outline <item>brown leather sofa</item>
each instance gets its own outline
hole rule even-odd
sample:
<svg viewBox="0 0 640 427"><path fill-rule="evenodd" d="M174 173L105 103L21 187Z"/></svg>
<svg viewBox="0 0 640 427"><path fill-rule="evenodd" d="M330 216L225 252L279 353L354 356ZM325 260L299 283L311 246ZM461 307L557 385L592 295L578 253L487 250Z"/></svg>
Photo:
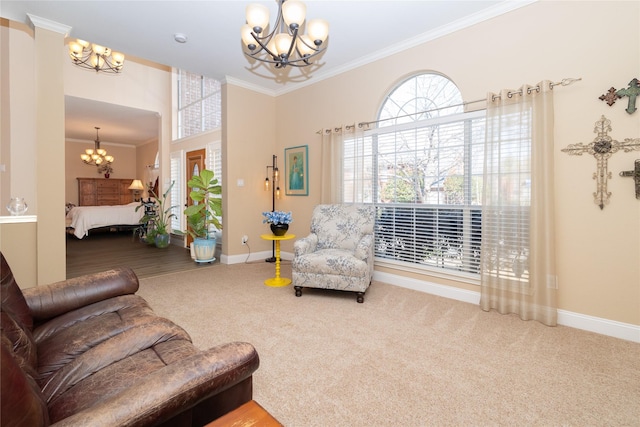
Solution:
<svg viewBox="0 0 640 427"><path fill-rule="evenodd" d="M125 268L22 290L18 286L4 256L0 252L1 304L1 415L1 426L156 426L202 426L252 399L252 373L259 367L259 357L253 346L247 343L229 343L203 351L196 348L185 331L167 319L155 315L144 299L136 295L139 283L133 271Z"/></svg>

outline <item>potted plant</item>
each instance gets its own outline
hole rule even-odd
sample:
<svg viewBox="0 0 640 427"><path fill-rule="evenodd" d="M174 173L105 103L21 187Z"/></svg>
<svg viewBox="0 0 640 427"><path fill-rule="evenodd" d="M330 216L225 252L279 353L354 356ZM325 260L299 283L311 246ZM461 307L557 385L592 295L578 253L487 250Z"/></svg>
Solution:
<svg viewBox="0 0 640 427"><path fill-rule="evenodd" d="M291 212L275 211L271 211L269 212L263 212L262 215L264 216L263 223L269 223L272 233L277 236L281 236L285 235L289 227L289 224L293 221Z"/></svg>
<svg viewBox="0 0 640 427"><path fill-rule="evenodd" d="M210 229L212 225L218 230L222 230L222 225L219 219L222 217L222 197L221 199L222 187L215 177L213 171L205 169L198 175L192 177L187 184L191 190L189 196L194 203L183 211L187 218L187 228L186 232L194 239L192 243L194 255L196 262L210 262L215 260L214 256L217 238L212 233Z"/></svg>
<svg viewBox="0 0 640 427"><path fill-rule="evenodd" d="M171 218L176 216L172 211L177 205L167 207L167 199L174 184L173 181L160 199L151 191L151 196L155 199L156 209L146 213L141 220L142 223L147 225L146 241L151 243L151 238L156 247L161 248L166 248L170 243L170 236L169 231ZM145 205L141 204L140 206L136 207L136 211Z"/></svg>

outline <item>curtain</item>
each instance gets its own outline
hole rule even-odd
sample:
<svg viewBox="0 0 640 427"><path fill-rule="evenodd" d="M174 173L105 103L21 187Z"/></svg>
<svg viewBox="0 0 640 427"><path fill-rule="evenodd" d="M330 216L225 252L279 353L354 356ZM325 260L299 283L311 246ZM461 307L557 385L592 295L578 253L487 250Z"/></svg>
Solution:
<svg viewBox="0 0 640 427"><path fill-rule="evenodd" d="M522 320L536 320L553 327L557 324L557 288L555 258L553 131L554 121L552 85L546 80L535 86L524 86L517 91L504 90L499 94L489 93L487 100L487 112L482 211L481 288L480 306L484 311L495 310L503 314L516 313Z"/></svg>
<svg viewBox="0 0 640 427"><path fill-rule="evenodd" d="M321 160L321 204L343 203L345 201L343 192L344 180L343 165L344 167L345 141L350 141L356 138L356 125L347 125L328 129L323 129L321 135L321 145L322 149Z"/></svg>

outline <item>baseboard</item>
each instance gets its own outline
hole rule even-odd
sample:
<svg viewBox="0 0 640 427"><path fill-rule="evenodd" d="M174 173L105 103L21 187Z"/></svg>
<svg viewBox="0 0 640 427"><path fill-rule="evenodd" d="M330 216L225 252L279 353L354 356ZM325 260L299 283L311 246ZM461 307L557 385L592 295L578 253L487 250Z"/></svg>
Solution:
<svg viewBox="0 0 640 427"><path fill-rule="evenodd" d="M630 341L640 343L640 326L582 314L558 309L558 324ZM375 271L373 278L374 280L390 284L447 298L478 305L480 300L480 292L472 291L438 284L388 273Z"/></svg>
<svg viewBox="0 0 640 427"><path fill-rule="evenodd" d="M269 251L264 251L246 254L227 256L222 254L220 262L223 264L236 264L248 262L263 261L268 258L272 257L272 250L267 250ZM293 260L293 253L281 251L281 260Z"/></svg>

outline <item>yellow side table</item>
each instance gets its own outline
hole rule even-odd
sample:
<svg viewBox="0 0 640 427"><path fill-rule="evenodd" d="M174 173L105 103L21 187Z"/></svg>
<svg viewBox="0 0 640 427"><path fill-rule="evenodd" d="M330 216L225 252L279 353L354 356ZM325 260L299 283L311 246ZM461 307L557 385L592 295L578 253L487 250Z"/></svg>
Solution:
<svg viewBox="0 0 640 427"><path fill-rule="evenodd" d="M285 240L290 240L296 237L294 234L286 234L283 236L276 236L272 234L262 234L260 237L265 240L275 241L275 277L271 278L265 280L265 285L273 287L282 287L291 284L292 280L288 278L280 278L280 241Z"/></svg>

